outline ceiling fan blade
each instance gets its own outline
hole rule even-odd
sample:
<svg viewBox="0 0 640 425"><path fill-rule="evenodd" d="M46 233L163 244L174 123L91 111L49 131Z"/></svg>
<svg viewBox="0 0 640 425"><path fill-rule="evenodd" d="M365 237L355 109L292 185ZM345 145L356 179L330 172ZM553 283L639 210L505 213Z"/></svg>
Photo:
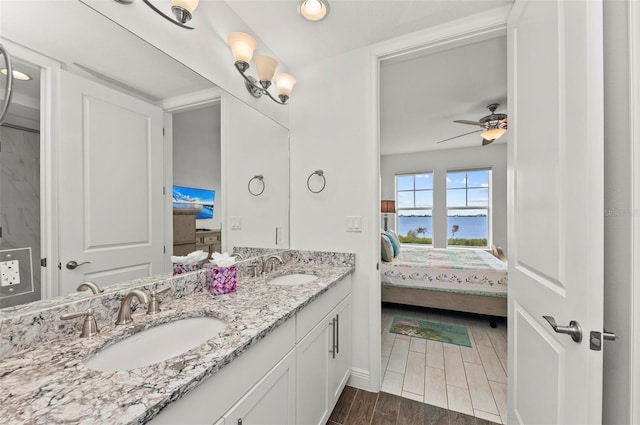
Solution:
<svg viewBox="0 0 640 425"><path fill-rule="evenodd" d="M483 127L485 127L485 124L479 122L467 120L456 120L452 122L458 123L472 125L477 125Z"/></svg>
<svg viewBox="0 0 640 425"><path fill-rule="evenodd" d="M490 144L494 142L494 139L490 140L486 139L483 138L482 142L482 146L485 146Z"/></svg>
<svg viewBox="0 0 640 425"><path fill-rule="evenodd" d="M455 139L471 134L476 133L481 131L483 130L476 130L456 136L435 142L438 144L441 143Z"/></svg>

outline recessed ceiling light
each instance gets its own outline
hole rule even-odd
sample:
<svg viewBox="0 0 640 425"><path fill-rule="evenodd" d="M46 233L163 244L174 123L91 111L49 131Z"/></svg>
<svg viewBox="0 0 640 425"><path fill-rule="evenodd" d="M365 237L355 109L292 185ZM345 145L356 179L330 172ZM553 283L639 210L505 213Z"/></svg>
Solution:
<svg viewBox="0 0 640 425"><path fill-rule="evenodd" d="M299 13L306 19L313 22L323 20L321 19L325 18L329 11L329 5L327 0L302 0L299 4L298 9Z"/></svg>
<svg viewBox="0 0 640 425"><path fill-rule="evenodd" d="M28 81L32 79L32 77L24 73L17 70L13 69L12 74L15 79L24 81ZM7 69L3 67L0 71L3 75L7 75Z"/></svg>

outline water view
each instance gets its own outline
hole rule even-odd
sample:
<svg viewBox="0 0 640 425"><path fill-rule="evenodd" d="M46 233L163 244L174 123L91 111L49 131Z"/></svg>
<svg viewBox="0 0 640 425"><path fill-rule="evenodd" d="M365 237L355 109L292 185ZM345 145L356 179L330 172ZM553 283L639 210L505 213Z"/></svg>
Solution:
<svg viewBox="0 0 640 425"><path fill-rule="evenodd" d="M488 218L485 214L484 216L452 216L448 217L447 238L466 239L487 239L488 233ZM408 232L413 231L418 238L433 238L432 216L398 216L398 234L401 236L407 236ZM452 229L457 225L457 230L452 235ZM417 233L421 229L427 229L423 232Z"/></svg>

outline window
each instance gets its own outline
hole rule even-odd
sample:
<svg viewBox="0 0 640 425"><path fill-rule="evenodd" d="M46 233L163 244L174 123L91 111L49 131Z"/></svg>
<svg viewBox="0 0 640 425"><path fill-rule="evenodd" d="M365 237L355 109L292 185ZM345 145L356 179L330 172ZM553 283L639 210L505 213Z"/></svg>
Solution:
<svg viewBox="0 0 640 425"><path fill-rule="evenodd" d="M433 172L408 175L396 175L397 218L397 231L401 242L406 243L432 244L432 234L433 182Z"/></svg>
<svg viewBox="0 0 640 425"><path fill-rule="evenodd" d="M448 245L483 247L489 247L490 187L491 169L478 169L476 170L466 170L448 171L446 182Z"/></svg>

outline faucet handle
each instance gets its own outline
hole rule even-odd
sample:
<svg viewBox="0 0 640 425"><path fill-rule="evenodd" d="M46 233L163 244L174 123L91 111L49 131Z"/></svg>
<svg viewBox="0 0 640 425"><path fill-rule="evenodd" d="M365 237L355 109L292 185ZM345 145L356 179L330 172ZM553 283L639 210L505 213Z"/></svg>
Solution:
<svg viewBox="0 0 640 425"><path fill-rule="evenodd" d="M148 302L147 314L155 314L160 312L161 311L160 307L160 303L157 299L157 295L164 293L170 290L172 288L169 286L166 287L160 290L155 290L151 292L150 297L151 297L149 303Z"/></svg>
<svg viewBox="0 0 640 425"><path fill-rule="evenodd" d="M259 266L257 263L252 263L254 264L250 264L246 267L249 269L251 276L255 278L258 277L259 273ZM260 267L261 270L263 268L261 267Z"/></svg>
<svg viewBox="0 0 640 425"><path fill-rule="evenodd" d="M85 311L80 312L70 313L60 316L60 320L68 320L80 317L84 317L83 327L81 332L80 337L89 337L99 333L99 330L95 318L93 309L91 307Z"/></svg>

